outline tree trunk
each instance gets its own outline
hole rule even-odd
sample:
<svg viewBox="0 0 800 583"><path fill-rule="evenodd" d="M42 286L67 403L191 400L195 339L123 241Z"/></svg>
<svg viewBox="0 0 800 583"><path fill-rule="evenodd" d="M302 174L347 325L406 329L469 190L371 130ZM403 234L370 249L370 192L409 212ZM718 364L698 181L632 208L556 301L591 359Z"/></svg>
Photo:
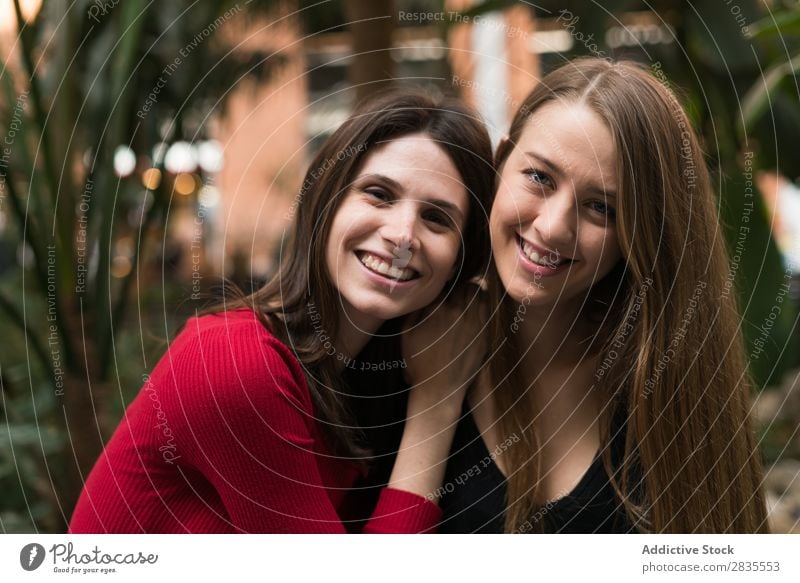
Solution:
<svg viewBox="0 0 800 583"><path fill-rule="evenodd" d="M64 482L58 485L58 495L65 518L69 520L85 480L100 455L112 429L109 425L108 406L110 395L110 382L99 380L97 357L94 342L80 335L81 325L75 319L76 309L69 314L74 318L69 329L73 332L72 344L79 353L76 362L85 363L84 368L70 367L64 371L62 392L58 395L63 408L62 422L66 432L66 437L63 447L64 473L61 478ZM86 319L84 330L88 333L93 329L94 320L89 314Z"/></svg>
<svg viewBox="0 0 800 583"><path fill-rule="evenodd" d="M391 57L391 52L396 16L393 0L345 0L345 13L352 38L353 59L349 68L349 78L355 89L357 101L391 85L394 80L394 63Z"/></svg>

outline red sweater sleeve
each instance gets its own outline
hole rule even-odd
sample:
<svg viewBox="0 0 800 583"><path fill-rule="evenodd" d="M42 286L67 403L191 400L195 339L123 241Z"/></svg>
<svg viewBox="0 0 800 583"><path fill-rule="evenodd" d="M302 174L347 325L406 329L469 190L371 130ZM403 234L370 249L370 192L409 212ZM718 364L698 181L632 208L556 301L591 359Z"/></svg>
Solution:
<svg viewBox="0 0 800 583"><path fill-rule="evenodd" d="M239 531L285 533L346 532L329 495L319 469L319 432L314 418L310 395L299 363L289 349L253 320L200 329L185 342L175 354L170 354L172 379L162 377L161 382L174 382L174 399L164 399L167 417L178 420L182 461L205 477L218 493L234 527ZM385 487L365 531L394 533L431 531L442 517L437 505L417 495ZM340 460L343 471L354 471L346 460ZM197 325L198 320L191 320L188 326Z"/></svg>

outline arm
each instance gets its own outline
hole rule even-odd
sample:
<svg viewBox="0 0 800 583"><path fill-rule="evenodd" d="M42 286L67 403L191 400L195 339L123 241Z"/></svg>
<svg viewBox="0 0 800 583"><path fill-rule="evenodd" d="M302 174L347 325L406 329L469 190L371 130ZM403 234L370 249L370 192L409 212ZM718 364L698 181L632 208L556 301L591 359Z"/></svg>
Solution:
<svg viewBox="0 0 800 583"><path fill-rule="evenodd" d="M271 337L260 337L256 343L252 335L239 326L230 330L222 328L205 331L172 363L181 381L176 384L175 415L182 419L180 446L190 469L201 472L219 495L233 525L243 532L344 533L345 529L330 498L321 473L322 464L339 474L356 471L347 461L322 458L313 451L319 437L309 395L299 366L287 348ZM382 493L373 518L364 529L369 532L418 532L431 528L439 519L439 509L428 500L387 487Z"/></svg>
<svg viewBox="0 0 800 583"><path fill-rule="evenodd" d="M471 299L465 298L438 306L432 312L414 320L403 336L404 349L409 361L408 374L412 387L409 397L406 423L400 447L389 483L390 487L401 489L432 499L432 494L441 486L449 453L466 390L482 364L486 348L486 312L479 288L472 288L476 293Z"/></svg>

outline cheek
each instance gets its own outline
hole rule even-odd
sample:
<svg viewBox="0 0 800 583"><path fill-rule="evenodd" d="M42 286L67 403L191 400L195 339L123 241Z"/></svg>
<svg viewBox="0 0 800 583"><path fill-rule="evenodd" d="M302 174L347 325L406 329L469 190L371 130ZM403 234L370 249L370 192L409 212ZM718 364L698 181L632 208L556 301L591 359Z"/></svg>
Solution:
<svg viewBox="0 0 800 583"><path fill-rule="evenodd" d="M353 235L357 224L351 219L347 218L352 215L347 212L347 208L343 205L339 210L331 223L326 244L325 251L326 262L328 270L330 276L335 279L339 270L339 265L344 258L347 240Z"/></svg>
<svg viewBox="0 0 800 583"><path fill-rule="evenodd" d="M493 242L498 242L502 240L504 236L504 231L508 228L509 218L508 201L507 197L502 194L502 192L498 192L490 213L489 221L490 235Z"/></svg>
<svg viewBox="0 0 800 583"><path fill-rule="evenodd" d="M332 251L341 251L343 246L345 247L372 229L377 228L369 210L364 208L356 203L352 203L345 201L337 211L331 223L329 234L329 241L328 248Z"/></svg>
<svg viewBox="0 0 800 583"><path fill-rule="evenodd" d="M509 229L530 222L535 218L537 210L535 198L528 196L519 188L508 186L498 190L491 214L490 219L493 235L499 235L501 229Z"/></svg>
<svg viewBox="0 0 800 583"><path fill-rule="evenodd" d="M336 283L340 269L339 262L341 254L339 252L340 245L336 235L336 231L332 230L329 235L327 244L325 250L325 263L330 281Z"/></svg>
<svg viewBox="0 0 800 583"><path fill-rule="evenodd" d="M589 248L594 250L595 256L595 262L598 266L600 271L603 275L610 271L620 258L621 254L616 233L612 231L603 230L595 235L589 244Z"/></svg>
<svg viewBox="0 0 800 583"><path fill-rule="evenodd" d="M433 237L428 243L427 248L430 250L429 255L429 261L434 270L434 275L438 278L445 280L449 278L454 269L460 268L456 263L462 242L460 233L453 233L453 235Z"/></svg>
<svg viewBox="0 0 800 583"><path fill-rule="evenodd" d="M519 197L514 196L510 189L501 189L498 193L492 208L489 227L495 261L507 259L511 260L514 256L509 248L516 245L514 233L524 224L531 221L535 211L530 201L526 201L525 205L521 204Z"/></svg>

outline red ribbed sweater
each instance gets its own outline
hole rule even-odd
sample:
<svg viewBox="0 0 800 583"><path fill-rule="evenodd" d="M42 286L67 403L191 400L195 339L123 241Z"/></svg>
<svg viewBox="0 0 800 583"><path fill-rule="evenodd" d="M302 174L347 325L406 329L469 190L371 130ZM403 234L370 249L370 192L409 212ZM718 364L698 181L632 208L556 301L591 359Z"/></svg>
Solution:
<svg viewBox="0 0 800 583"><path fill-rule="evenodd" d="M361 474L356 465L331 455L315 420L310 394L300 364L289 349L262 326L251 310L244 309L190 319L145 382L86 481L69 526L70 533L343 533L355 492L347 493ZM363 532L403 533L432 531L442 515L438 506L421 496L385 487Z"/></svg>

